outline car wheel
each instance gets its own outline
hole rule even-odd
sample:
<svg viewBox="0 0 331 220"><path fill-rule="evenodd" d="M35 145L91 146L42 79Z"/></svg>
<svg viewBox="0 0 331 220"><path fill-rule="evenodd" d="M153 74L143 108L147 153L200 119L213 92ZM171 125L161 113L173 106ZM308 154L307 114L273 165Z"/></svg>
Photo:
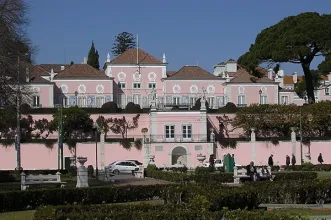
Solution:
<svg viewBox="0 0 331 220"><path fill-rule="evenodd" d="M113 174L118 175L120 174L120 171L119 170L115 170L114 169Z"/></svg>

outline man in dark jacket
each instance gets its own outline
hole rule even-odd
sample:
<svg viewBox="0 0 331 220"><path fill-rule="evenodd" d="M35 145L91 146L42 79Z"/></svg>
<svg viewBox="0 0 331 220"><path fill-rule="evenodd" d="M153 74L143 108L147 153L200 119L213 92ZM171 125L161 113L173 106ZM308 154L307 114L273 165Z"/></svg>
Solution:
<svg viewBox="0 0 331 220"><path fill-rule="evenodd" d="M258 177L257 172L255 165L254 167L254 163L253 161L248 165L246 167L248 177L249 175L251 179L251 181L256 181L256 179L259 179L259 175Z"/></svg>
<svg viewBox="0 0 331 220"><path fill-rule="evenodd" d="M271 154L268 160L268 164L271 168L274 164L273 159L273 154Z"/></svg>
<svg viewBox="0 0 331 220"><path fill-rule="evenodd" d="M324 162L321 152L318 157L318 162L321 164Z"/></svg>
<svg viewBox="0 0 331 220"><path fill-rule="evenodd" d="M296 163L296 158L294 154L292 154L292 160L291 158L292 165L293 167Z"/></svg>
<svg viewBox="0 0 331 220"><path fill-rule="evenodd" d="M286 166L288 169L290 164L291 160L290 162L290 158L287 154L286 156Z"/></svg>

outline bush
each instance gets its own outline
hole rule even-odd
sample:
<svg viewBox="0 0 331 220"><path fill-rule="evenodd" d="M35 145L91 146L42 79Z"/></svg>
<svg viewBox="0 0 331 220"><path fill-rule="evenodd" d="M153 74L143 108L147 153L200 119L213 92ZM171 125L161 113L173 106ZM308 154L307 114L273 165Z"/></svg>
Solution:
<svg viewBox="0 0 331 220"><path fill-rule="evenodd" d="M31 174L36 175L40 174L45 175L51 174L53 175L59 172L63 175L68 174L68 170L23 170L19 171L15 170L3 170L1 171L0 172L0 182L12 182L16 180L14 179L20 179L20 174L22 171L27 175Z"/></svg>
<svg viewBox="0 0 331 220"><path fill-rule="evenodd" d="M277 173L274 179L274 181L285 181L302 180L312 180L317 179L317 173L315 172L280 172L282 173Z"/></svg>
<svg viewBox="0 0 331 220"><path fill-rule="evenodd" d="M62 219L78 220L82 219L91 220L99 219L97 220L116 219L118 220L135 219L171 220L176 219L182 220L193 219L206 219L210 220L223 219L253 219L258 220L267 219L271 220L286 219L301 219L302 215L292 215L281 212L280 213L263 211L242 211L244 210L228 211L224 210L215 212L205 211L202 212L194 209L186 209L180 206L178 207L164 205L120 205L102 206L68 206L46 207L39 208L34 215L34 220L42 220L46 219L51 220L64 220Z"/></svg>
<svg viewBox="0 0 331 220"><path fill-rule="evenodd" d="M287 170L294 171L325 171L330 172L331 170L331 164L320 164L314 165L310 163L305 163L302 165L296 165L287 167L285 166L283 167Z"/></svg>
<svg viewBox="0 0 331 220"><path fill-rule="evenodd" d="M16 171L0 171L0 183L9 182L14 182L15 180L15 174L18 175L19 173L18 171L14 172Z"/></svg>
<svg viewBox="0 0 331 220"><path fill-rule="evenodd" d="M107 109L107 112L110 113L116 113L118 112L118 108L117 103L113 102L106 102L108 103L104 103L101 108L103 109Z"/></svg>
<svg viewBox="0 0 331 220"><path fill-rule="evenodd" d="M142 110L139 104L134 104L133 102L129 102L126 106L125 108L125 112L128 113L142 113Z"/></svg>

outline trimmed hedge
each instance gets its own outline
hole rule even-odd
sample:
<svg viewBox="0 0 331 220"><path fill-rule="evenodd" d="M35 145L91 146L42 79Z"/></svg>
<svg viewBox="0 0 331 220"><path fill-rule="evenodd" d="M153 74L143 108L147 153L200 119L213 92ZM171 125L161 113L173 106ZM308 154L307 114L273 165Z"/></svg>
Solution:
<svg viewBox="0 0 331 220"><path fill-rule="evenodd" d="M312 180L317 179L318 174L315 172L278 172L280 173L276 173L274 180L275 181L286 181L303 180Z"/></svg>
<svg viewBox="0 0 331 220"><path fill-rule="evenodd" d="M288 219L310 219L297 214L296 216L285 213L270 212L262 211L242 211L244 210L228 211L224 210L215 212L195 210L181 206L157 205L111 205L109 206L100 205L96 206L68 206L46 207L39 208L34 215L34 220L68 220L66 219L75 220L79 220L83 219L88 220L92 220L99 219L97 220L116 219L120 220L133 219L171 220L176 219L182 220L193 219L191 220L200 219L206 219L210 220L223 219L254 219L258 220L267 219L271 220Z"/></svg>
<svg viewBox="0 0 331 220"><path fill-rule="evenodd" d="M233 173L228 173L212 172L216 170L215 169L200 167L195 170L195 173L186 173L183 168L183 172L179 173L180 169L175 172L162 170L157 169L155 165L149 165L147 169L146 170L146 176L149 177L162 180L173 182L181 183L185 183L194 181L198 183L205 183L207 182L212 183L229 183L234 182Z"/></svg>
<svg viewBox="0 0 331 220"><path fill-rule="evenodd" d="M331 170L331 164L318 164L316 165L308 163L307 164L290 166L289 167L283 166L286 170L293 171L323 171L330 172Z"/></svg>
<svg viewBox="0 0 331 220"><path fill-rule="evenodd" d="M20 175L21 171L13 170L1 170L0 173L0 183L7 182L13 182L18 179L20 179ZM50 174L54 175L55 174L59 171L62 175L64 175L68 174L69 171L67 170L23 170L24 173L28 175L31 174L35 175L39 174L46 175Z"/></svg>

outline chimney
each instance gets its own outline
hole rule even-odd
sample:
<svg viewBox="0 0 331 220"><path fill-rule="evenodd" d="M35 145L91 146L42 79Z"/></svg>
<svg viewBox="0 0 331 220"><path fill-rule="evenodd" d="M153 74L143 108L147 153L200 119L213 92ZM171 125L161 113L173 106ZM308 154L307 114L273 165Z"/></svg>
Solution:
<svg viewBox="0 0 331 220"><path fill-rule="evenodd" d="M28 83L30 81L29 70L30 69L26 68L26 82Z"/></svg>
<svg viewBox="0 0 331 220"><path fill-rule="evenodd" d="M110 55L108 52L106 62L109 63L111 62ZM84 57L84 63L86 58L87 57ZM86 62L87 64L87 61Z"/></svg>
<svg viewBox="0 0 331 220"><path fill-rule="evenodd" d="M277 73L279 77L284 77L284 70L282 70L280 69Z"/></svg>
<svg viewBox="0 0 331 220"><path fill-rule="evenodd" d="M298 80L297 72L294 72L293 75L293 80L294 84L296 84Z"/></svg>
<svg viewBox="0 0 331 220"><path fill-rule="evenodd" d="M87 64L87 59L88 58L84 57L83 62L83 64Z"/></svg>
<svg viewBox="0 0 331 220"><path fill-rule="evenodd" d="M167 63L166 58L165 52L163 55L163 61L161 62L166 63Z"/></svg>
<svg viewBox="0 0 331 220"><path fill-rule="evenodd" d="M65 68L65 66L61 66L61 70L62 72Z"/></svg>
<svg viewBox="0 0 331 220"><path fill-rule="evenodd" d="M274 73L273 69L269 69L268 72L268 78L272 80L274 80Z"/></svg>

